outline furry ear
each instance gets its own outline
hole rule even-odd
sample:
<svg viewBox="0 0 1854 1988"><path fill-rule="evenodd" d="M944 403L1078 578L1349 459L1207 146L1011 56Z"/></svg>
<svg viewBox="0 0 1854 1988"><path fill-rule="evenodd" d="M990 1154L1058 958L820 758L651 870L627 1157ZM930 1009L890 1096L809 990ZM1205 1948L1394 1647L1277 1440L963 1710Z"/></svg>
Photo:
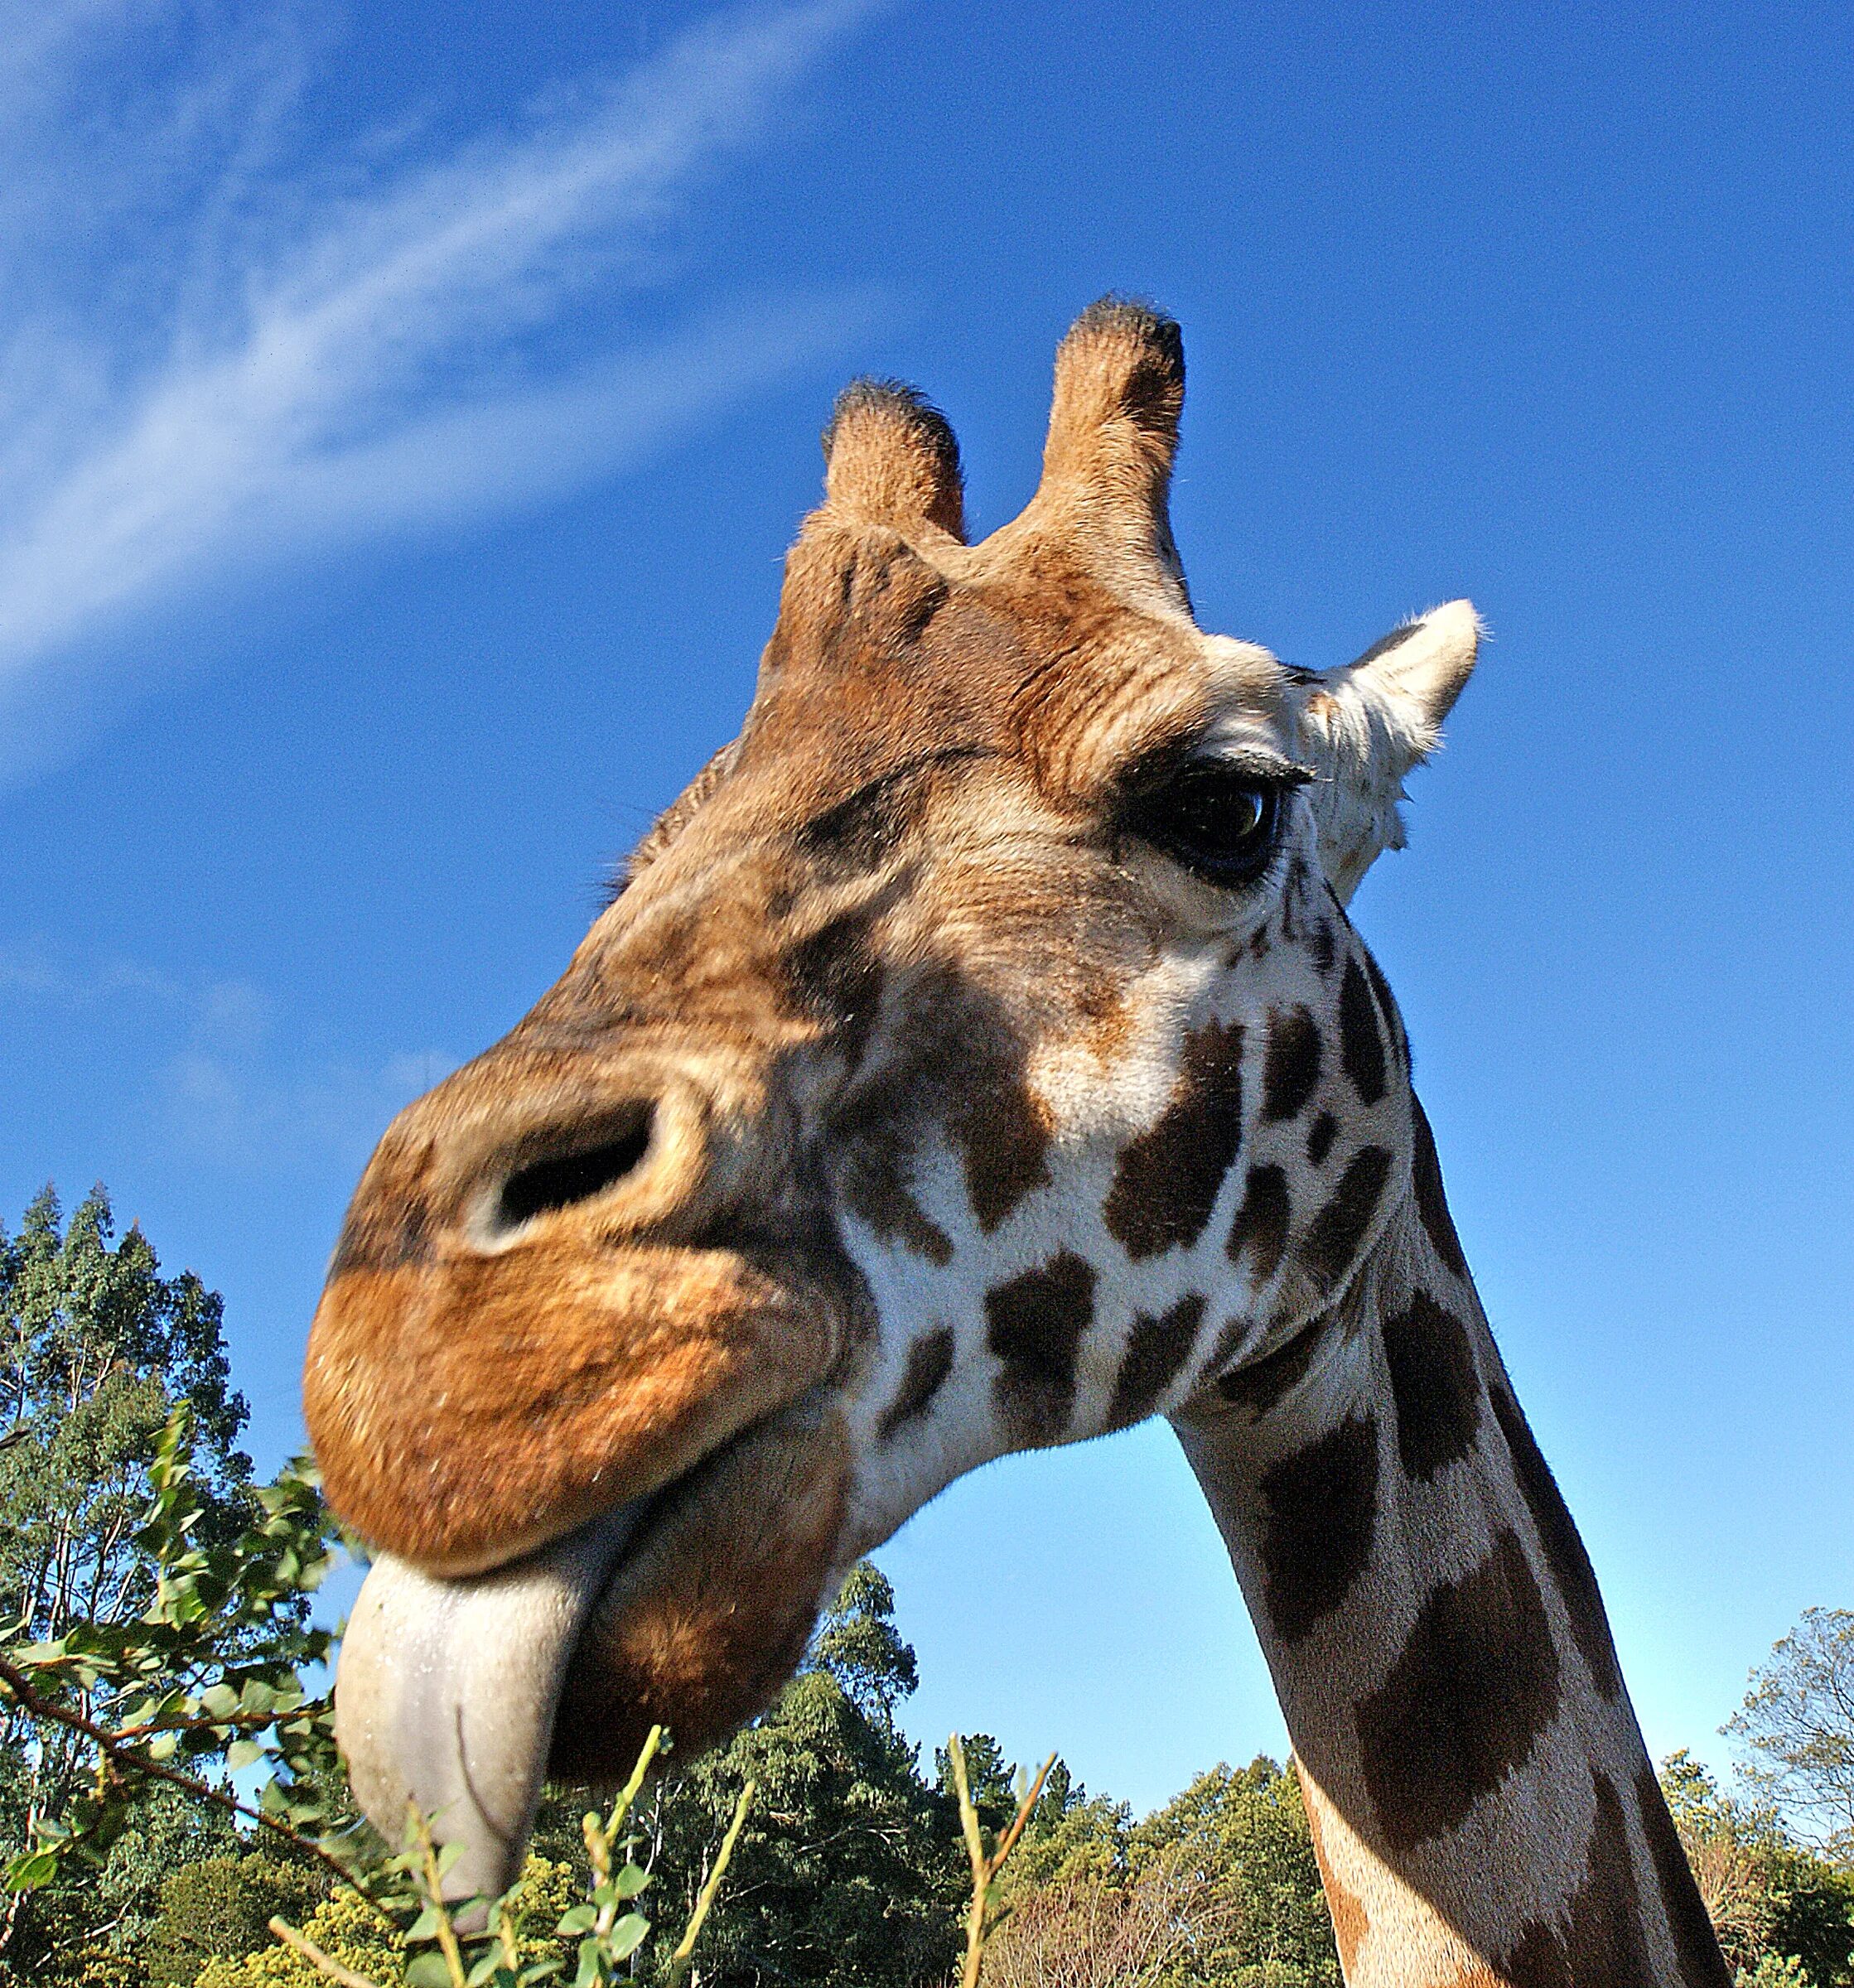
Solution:
<svg viewBox="0 0 1854 1988"><path fill-rule="evenodd" d="M1475 666L1482 629L1470 602L1456 600L1403 625L1345 668L1298 676L1288 687L1285 703L1299 753L1320 776L1311 791L1324 868L1341 902L1347 902L1380 851L1403 847L1403 781L1441 742L1440 729Z"/></svg>

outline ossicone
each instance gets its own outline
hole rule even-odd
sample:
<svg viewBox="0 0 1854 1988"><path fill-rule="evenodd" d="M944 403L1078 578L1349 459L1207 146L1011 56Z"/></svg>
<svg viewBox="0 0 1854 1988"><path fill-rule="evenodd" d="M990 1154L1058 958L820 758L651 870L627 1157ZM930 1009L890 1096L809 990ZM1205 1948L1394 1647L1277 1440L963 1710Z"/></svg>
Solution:
<svg viewBox="0 0 1854 1988"><path fill-rule="evenodd" d="M1023 513L994 538L1000 558L1013 558L1031 544L1055 548L1132 606L1145 610L1189 615L1190 601L1169 519L1169 489L1184 399L1185 369L1181 333L1176 321L1147 302L1110 296L1092 305L1074 322L1056 355L1051 410L1039 489Z"/></svg>
<svg viewBox="0 0 1854 1988"><path fill-rule="evenodd" d="M1161 499L1176 452L1185 393L1185 366L1181 331L1176 321L1144 301L1108 296L1089 306L1073 324L1058 350L1044 471L1045 482L1073 474L1085 478L1142 467L1156 482Z"/></svg>
<svg viewBox="0 0 1854 1988"><path fill-rule="evenodd" d="M898 381L862 379L850 384L838 397L823 439L827 466L827 509L838 514L883 525L905 534L925 526L964 542L963 482L958 443L946 417L915 388Z"/></svg>

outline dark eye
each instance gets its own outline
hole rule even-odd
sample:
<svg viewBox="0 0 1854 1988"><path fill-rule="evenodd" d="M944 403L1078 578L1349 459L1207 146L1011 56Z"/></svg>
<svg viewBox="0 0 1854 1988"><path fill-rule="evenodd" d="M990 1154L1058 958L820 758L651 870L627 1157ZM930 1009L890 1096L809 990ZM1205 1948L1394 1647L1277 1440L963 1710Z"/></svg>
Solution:
<svg viewBox="0 0 1854 1988"><path fill-rule="evenodd" d="M1187 764L1135 797L1127 813L1127 827L1214 883L1233 885L1255 881L1267 867L1274 850L1281 809L1281 788L1241 769L1205 760Z"/></svg>

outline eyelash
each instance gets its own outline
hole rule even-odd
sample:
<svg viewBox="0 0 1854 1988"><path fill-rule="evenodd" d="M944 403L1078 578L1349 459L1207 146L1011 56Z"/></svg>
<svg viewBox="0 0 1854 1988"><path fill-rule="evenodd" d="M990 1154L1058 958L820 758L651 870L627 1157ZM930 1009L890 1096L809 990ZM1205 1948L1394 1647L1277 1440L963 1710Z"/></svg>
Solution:
<svg viewBox="0 0 1854 1988"><path fill-rule="evenodd" d="M1207 881L1227 889L1252 885L1265 873L1278 845L1287 799L1296 782L1263 777L1236 764L1199 759L1137 790L1123 813L1123 826Z"/></svg>

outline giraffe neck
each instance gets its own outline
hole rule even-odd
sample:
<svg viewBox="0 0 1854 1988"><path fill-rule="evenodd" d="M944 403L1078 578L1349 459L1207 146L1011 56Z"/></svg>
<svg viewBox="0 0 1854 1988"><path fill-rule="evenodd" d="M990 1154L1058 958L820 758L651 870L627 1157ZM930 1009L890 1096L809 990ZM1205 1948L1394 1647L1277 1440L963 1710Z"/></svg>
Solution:
<svg viewBox="0 0 1854 1988"><path fill-rule="evenodd" d="M1725 1988L1726 1968L1656 1782L1622 1679L1588 1559L1512 1392L1453 1232L1421 1112L1412 1192L1338 1305L1267 1358L1233 1373L1174 1421L1225 1540L1271 1667L1293 1743L1349 1988Z"/></svg>

